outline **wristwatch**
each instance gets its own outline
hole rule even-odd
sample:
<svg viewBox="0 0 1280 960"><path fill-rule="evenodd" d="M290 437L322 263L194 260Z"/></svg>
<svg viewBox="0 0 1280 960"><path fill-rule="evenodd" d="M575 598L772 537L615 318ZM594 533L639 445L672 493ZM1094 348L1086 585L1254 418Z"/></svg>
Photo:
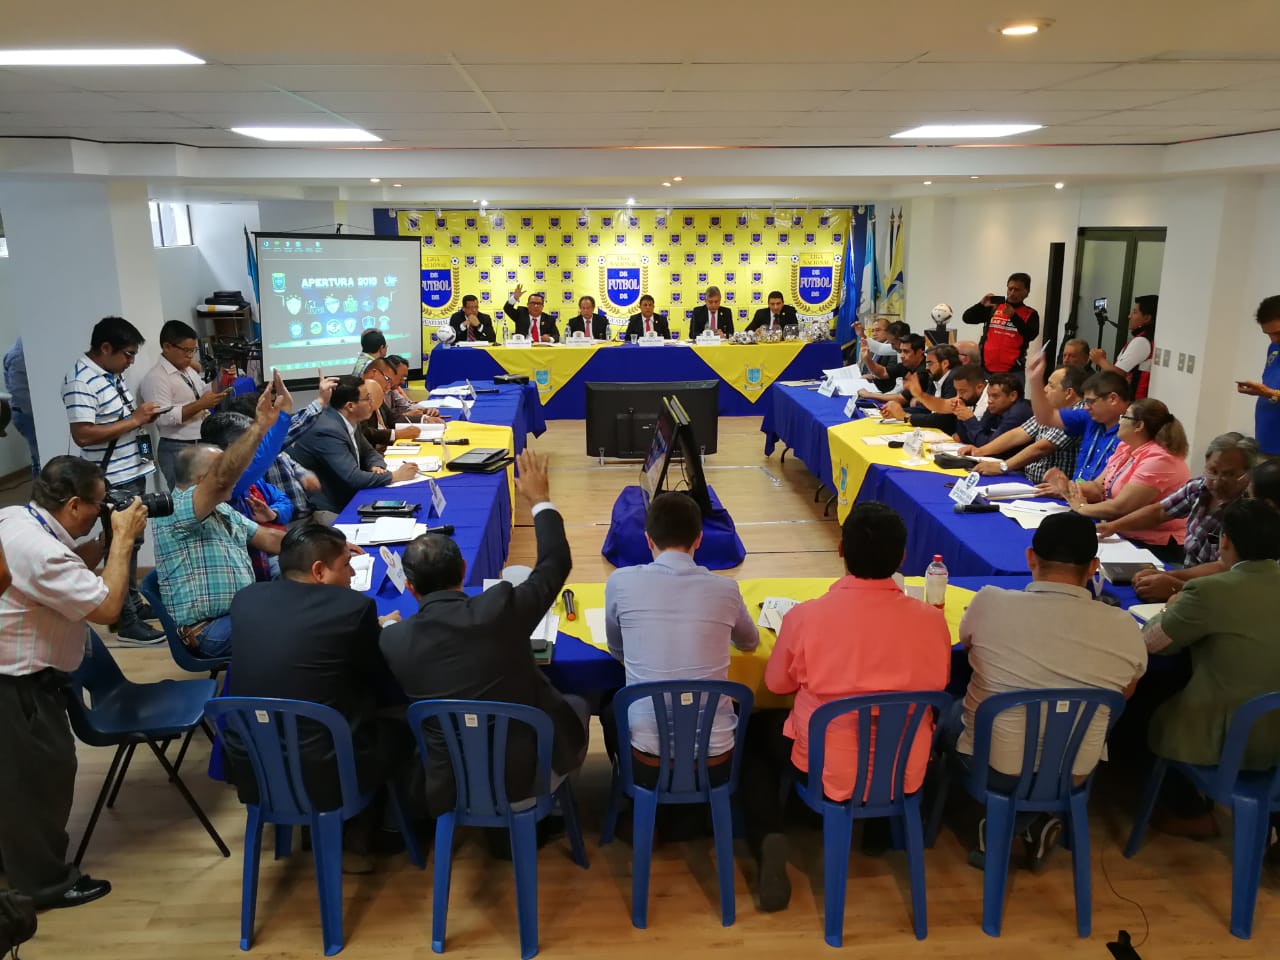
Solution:
<svg viewBox="0 0 1280 960"><path fill-rule="evenodd" d="M1009 472L1009 467L1007 461L1003 460L999 460L999 466L1002 474Z"/></svg>

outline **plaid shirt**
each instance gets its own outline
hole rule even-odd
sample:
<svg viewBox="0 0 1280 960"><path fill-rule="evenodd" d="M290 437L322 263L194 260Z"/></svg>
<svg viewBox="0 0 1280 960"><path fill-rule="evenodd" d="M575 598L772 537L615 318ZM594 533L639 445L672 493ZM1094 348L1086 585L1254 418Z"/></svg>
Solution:
<svg viewBox="0 0 1280 960"><path fill-rule="evenodd" d="M1215 512L1210 512L1212 497L1204 477L1195 477L1161 501L1160 505L1169 519L1186 518L1185 566L1190 567L1219 560L1219 542L1222 530L1222 517L1228 504L1224 504Z"/></svg>
<svg viewBox="0 0 1280 960"><path fill-rule="evenodd" d="M288 499L293 507L293 520L299 520L310 516L313 510L301 481L309 472L288 454L280 453L264 476L264 482L278 488Z"/></svg>
<svg viewBox="0 0 1280 960"><path fill-rule="evenodd" d="M1054 445L1054 451L1026 465L1023 471L1029 482L1040 484L1049 470L1056 467L1069 476L1074 472L1080 445L1080 439L1069 435L1059 428L1041 425L1033 415L1020 426L1034 442L1045 439ZM1077 408L1084 406L1080 403Z"/></svg>
<svg viewBox="0 0 1280 960"><path fill-rule="evenodd" d="M174 512L171 516L154 519L156 568L162 601L180 627L227 615L236 592L256 581L248 550L248 540L258 532L258 524L238 513L225 503L218 504L213 513L202 520L195 518L193 487L173 493Z"/></svg>

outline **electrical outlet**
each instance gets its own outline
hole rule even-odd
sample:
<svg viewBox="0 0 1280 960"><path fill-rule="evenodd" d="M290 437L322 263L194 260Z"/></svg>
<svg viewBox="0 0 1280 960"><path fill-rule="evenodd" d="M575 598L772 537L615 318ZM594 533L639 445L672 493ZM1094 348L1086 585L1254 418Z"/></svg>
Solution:
<svg viewBox="0 0 1280 960"><path fill-rule="evenodd" d="M1170 367L1172 362L1172 358L1171 351L1167 348L1163 350L1164 365L1166 368Z"/></svg>
<svg viewBox="0 0 1280 960"><path fill-rule="evenodd" d="M1187 355L1185 352L1180 352L1178 356L1178 361L1177 368L1179 372L1185 372Z"/></svg>
<svg viewBox="0 0 1280 960"><path fill-rule="evenodd" d="M1189 374L1194 372L1196 359L1193 354L1189 354L1188 357L1186 367L1186 372Z"/></svg>

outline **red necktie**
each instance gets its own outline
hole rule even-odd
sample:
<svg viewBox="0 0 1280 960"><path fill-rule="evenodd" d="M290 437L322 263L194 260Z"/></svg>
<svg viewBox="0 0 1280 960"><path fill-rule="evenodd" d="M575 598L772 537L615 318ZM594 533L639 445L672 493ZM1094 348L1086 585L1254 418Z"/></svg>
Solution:
<svg viewBox="0 0 1280 960"><path fill-rule="evenodd" d="M468 325L468 341L475 341L475 329L472 325Z"/></svg>
<svg viewBox="0 0 1280 960"><path fill-rule="evenodd" d="M645 319L645 334L650 336L653 332L652 323L652 319Z"/></svg>
<svg viewBox="0 0 1280 960"><path fill-rule="evenodd" d="M535 318L530 318L530 324L531 340L534 342L538 342L540 338L539 335L539 319Z"/></svg>

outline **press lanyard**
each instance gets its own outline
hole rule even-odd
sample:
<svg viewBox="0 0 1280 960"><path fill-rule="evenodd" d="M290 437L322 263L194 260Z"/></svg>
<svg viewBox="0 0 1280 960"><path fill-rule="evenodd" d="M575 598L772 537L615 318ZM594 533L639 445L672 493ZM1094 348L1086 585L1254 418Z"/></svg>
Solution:
<svg viewBox="0 0 1280 960"><path fill-rule="evenodd" d="M25 508L30 515L53 537L61 543L61 540L43 517L38 513L28 504Z"/></svg>
<svg viewBox="0 0 1280 960"><path fill-rule="evenodd" d="M110 377L110 381L121 399L122 405L126 412L126 416L120 419L126 419L134 413L132 402L114 375Z"/></svg>
<svg viewBox="0 0 1280 960"><path fill-rule="evenodd" d="M1112 498L1115 485L1127 470L1132 466L1136 467L1136 454L1131 454L1130 456L1111 477L1106 484L1104 494L1106 499Z"/></svg>
<svg viewBox="0 0 1280 960"><path fill-rule="evenodd" d="M201 399L201 395L188 375L184 372L179 371L179 374L191 391L195 400L198 401Z"/></svg>
<svg viewBox="0 0 1280 960"><path fill-rule="evenodd" d="M1080 464L1073 479L1078 482L1083 479L1092 479L1092 477L1084 477L1084 472L1095 463L1094 456L1099 438L1104 435L1105 431L1095 431L1084 460ZM1118 437L1113 435L1102 452L1104 460L1109 458L1115 447Z"/></svg>

